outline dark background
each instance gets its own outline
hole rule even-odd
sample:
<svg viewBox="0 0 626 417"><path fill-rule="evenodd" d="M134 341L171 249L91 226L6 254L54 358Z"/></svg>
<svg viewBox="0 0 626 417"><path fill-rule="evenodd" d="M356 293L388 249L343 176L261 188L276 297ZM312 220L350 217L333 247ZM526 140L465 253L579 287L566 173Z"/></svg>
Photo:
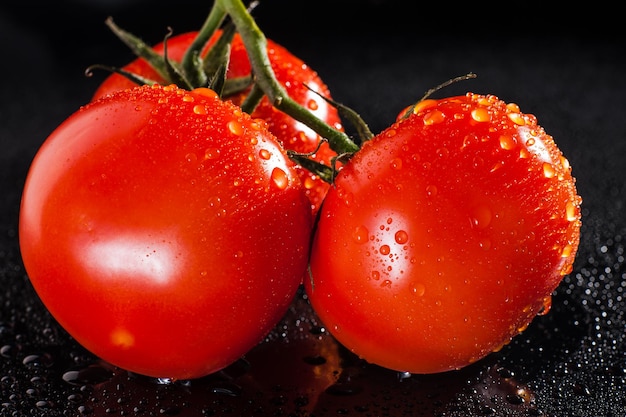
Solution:
<svg viewBox="0 0 626 417"><path fill-rule="evenodd" d="M499 352L459 372L399 379L397 374L359 362L319 329L315 316L300 297L275 332L243 361L217 375L187 384L163 385L107 366L80 348L47 313L32 290L21 264L17 239L17 218L23 181L36 150L55 127L88 100L105 73L86 78L83 71L92 64L124 65L133 56L103 24L107 16L150 43L160 42L170 25L176 34L200 28L212 2L110 1L62 1L40 4L4 2L0 5L0 210L0 416L148 415L369 416L626 416L626 272L624 268L626 225L624 174L626 167L626 44L617 10L598 2L578 8L544 10L528 3L503 4L390 1L323 0L312 2L263 0L253 13L266 36L282 44L314 68L328 84L335 99L357 110L376 133L391 123L400 109L421 97L426 90L452 77L474 71L479 78L452 85L435 96L472 92L495 95L538 117L540 123L555 139L570 162L583 203L582 240L574 270L555 292L551 312L535 319L528 330ZM307 376L320 375L338 379L330 389L308 381ZM335 354L320 350L330 346Z"/></svg>

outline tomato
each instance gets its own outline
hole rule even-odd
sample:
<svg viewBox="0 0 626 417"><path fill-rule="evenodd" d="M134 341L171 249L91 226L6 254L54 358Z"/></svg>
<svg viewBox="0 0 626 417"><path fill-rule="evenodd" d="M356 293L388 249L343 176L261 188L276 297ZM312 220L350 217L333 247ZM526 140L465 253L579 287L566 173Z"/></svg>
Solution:
<svg viewBox="0 0 626 417"><path fill-rule="evenodd" d="M246 353L270 331L287 310L306 270L311 230L310 206L292 162L263 122L252 118L232 103L222 101L210 89L187 91L173 87L143 87L118 92L84 106L60 125L43 144L32 162L25 184L20 214L19 238L24 264L36 292L56 320L82 345L106 361L130 371L150 376L178 379L196 378L220 370Z"/></svg>
<svg viewBox="0 0 626 417"><path fill-rule="evenodd" d="M552 294L565 274L570 274L579 243L581 199L577 194L569 162L533 115L523 114L517 105L502 102L496 97L468 93L464 96L421 101L409 117L401 119L366 143L342 168L321 209L310 260L310 280L304 281L311 304L325 325L343 345L367 361L394 370L415 373L432 373L459 369L498 350L529 325L536 315L548 312Z"/></svg>
<svg viewBox="0 0 626 417"><path fill-rule="evenodd" d="M343 130L337 109L319 96L331 97L329 88L312 68L284 47L268 39L268 56L277 80L285 89L289 97L312 112L317 117L338 130ZM253 113L253 117L260 118L267 122L270 129L287 149L304 154L313 153L313 160L329 165L336 154L320 136L309 127L273 107L265 96ZM311 202L312 213L316 214L330 185L318 176L300 166L296 166L307 195ZM235 34L232 41L227 78L251 76L251 67L245 47L239 34ZM168 59L180 63L185 52L195 38L197 32L189 32L168 39L167 44ZM135 84L122 75L112 74L103 81L94 94L94 98L99 98L111 92L131 87ZM128 71L161 83L169 84L144 60L140 58L123 67ZM242 103L245 94L238 94L227 98L238 104ZM163 54L164 44L154 45L154 51ZM212 45L216 39L216 34L207 46Z"/></svg>

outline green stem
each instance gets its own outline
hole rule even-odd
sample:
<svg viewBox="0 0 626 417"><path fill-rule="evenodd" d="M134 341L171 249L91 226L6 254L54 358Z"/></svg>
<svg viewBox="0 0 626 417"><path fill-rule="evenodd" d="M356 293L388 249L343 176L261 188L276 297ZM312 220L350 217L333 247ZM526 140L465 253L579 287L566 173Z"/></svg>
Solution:
<svg viewBox="0 0 626 417"><path fill-rule="evenodd" d="M201 55L202 50L210 39L220 26L225 18L226 14L223 9L216 7L212 7L207 18L198 33L196 37L185 53L182 62L183 73L187 74L191 81L192 85L204 85L205 80L200 79L204 73L202 70L203 66Z"/></svg>
<svg viewBox="0 0 626 417"><path fill-rule="evenodd" d="M222 12L227 13L235 24L245 46L254 72L255 80L269 99L273 106L306 125L328 141L331 148L336 152L341 154L357 152L359 148L346 134L332 127L314 115L308 110L289 97L283 87L276 79L267 54L267 40L244 5L241 0L216 0L214 6Z"/></svg>

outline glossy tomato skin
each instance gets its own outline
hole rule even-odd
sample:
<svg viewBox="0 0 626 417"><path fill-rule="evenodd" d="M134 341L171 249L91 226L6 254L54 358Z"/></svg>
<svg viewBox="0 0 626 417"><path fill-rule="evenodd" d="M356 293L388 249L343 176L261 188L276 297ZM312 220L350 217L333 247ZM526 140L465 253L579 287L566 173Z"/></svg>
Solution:
<svg viewBox="0 0 626 417"><path fill-rule="evenodd" d="M268 56L277 80L292 99L309 110L317 117L339 130L344 130L336 108L319 96L331 97L329 89L317 72L280 44L268 39ZM329 165L336 154L320 136L307 126L273 107L266 96L252 113L253 117L264 119L268 124L269 130L279 139L285 148L301 153L315 153L312 158L317 161ZM330 185L322 179L301 167L295 166L311 203L312 213L316 214ZM245 77L251 75L251 67L245 47L240 36L236 34L231 44L230 58L227 78ZM185 52L198 32L188 32L170 38L167 43L169 60L181 62ZM94 94L94 99L121 89L130 88L136 84L118 74L112 74L103 81ZM144 59L136 59L124 67L124 69L161 83L165 82ZM231 97L224 97L238 104L242 104L245 94L238 94ZM163 42L154 46L156 52L163 54ZM217 37L213 37L208 46L212 45Z"/></svg>
<svg viewBox="0 0 626 417"><path fill-rule="evenodd" d="M570 273L579 242L580 204L570 166L550 136L537 124L534 116L522 114L517 106L504 103L493 96L469 95L439 100L428 100L417 105L416 113L385 130L363 146L339 173L323 205L311 253L311 279L304 282L312 304L322 321L340 342L367 361L402 372L433 373L459 369L503 347L539 314L549 310L551 295L565 274Z"/></svg>
<svg viewBox="0 0 626 417"><path fill-rule="evenodd" d="M129 371L150 376L183 379L201 377L231 364L259 342L286 312L306 269L310 236L310 208L292 164L262 121L254 120L230 103L223 102L209 91L185 91L172 87L140 87L120 92L87 105L63 122L44 143L32 163L25 185L20 215L19 237L24 264L35 289L48 310L76 340L99 357Z"/></svg>

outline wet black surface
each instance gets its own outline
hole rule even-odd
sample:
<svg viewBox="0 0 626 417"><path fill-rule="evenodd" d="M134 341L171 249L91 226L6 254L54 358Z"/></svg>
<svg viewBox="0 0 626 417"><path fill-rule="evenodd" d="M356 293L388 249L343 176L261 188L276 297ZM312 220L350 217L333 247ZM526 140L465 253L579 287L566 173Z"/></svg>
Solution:
<svg viewBox="0 0 626 417"><path fill-rule="evenodd" d="M187 383L168 384L125 372L102 363L75 343L51 318L34 293L21 263L17 238L17 219L21 189L30 161L48 133L89 98L100 78L85 78L82 71L92 63L124 64L131 55L104 26L104 19L112 14L117 23L155 43L162 39L168 25L181 32L198 28L210 6L186 1L167 7L146 1L93 5L79 1L41 5L0 5L0 42L3 52L0 116L0 416L120 416L127 415L224 416L626 416L626 276L624 257L626 234L626 115L625 43L622 38L607 35L610 27L590 18L583 32L578 30L583 13L555 28L553 16L534 14L524 20L487 22L476 9L454 10L446 17L426 8L420 16L408 16L402 1L364 3L350 16L333 1L314 2L315 6L284 11L285 2L269 0L257 8L258 22L267 36L291 49L316 69L331 88L334 98L359 111L375 132L387 126L400 109L442 81L472 71L479 78L451 86L445 95L468 92L493 93L506 101L514 101L526 112L536 114L543 127L553 136L570 161L583 202L582 241L573 271L555 291L551 312L535 319L528 329L500 351L463 370L437 375L402 375L361 362L335 342L323 329L302 295L267 340L223 372ZM280 22L273 14L280 9L287 21ZM358 3L344 0L344 5L353 6Z"/></svg>

